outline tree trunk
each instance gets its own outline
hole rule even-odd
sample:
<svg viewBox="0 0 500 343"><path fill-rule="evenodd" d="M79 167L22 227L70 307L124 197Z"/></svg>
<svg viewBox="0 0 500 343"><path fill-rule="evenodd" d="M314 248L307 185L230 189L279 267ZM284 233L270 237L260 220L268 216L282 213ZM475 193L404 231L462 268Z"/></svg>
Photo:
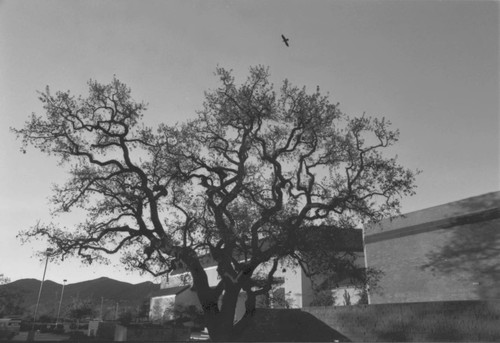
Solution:
<svg viewBox="0 0 500 343"><path fill-rule="evenodd" d="M233 333L233 321L226 320L228 318L222 318L220 311L217 315L212 313L206 314L208 332L211 340L217 342L223 342L232 341Z"/></svg>
<svg viewBox="0 0 500 343"><path fill-rule="evenodd" d="M223 341L228 340L229 337L224 335L224 333L230 332L231 328L224 327L228 324L223 322L220 313L217 300L214 301L202 302L202 307L208 332L212 341Z"/></svg>
<svg viewBox="0 0 500 343"><path fill-rule="evenodd" d="M255 293L251 291L247 291L247 298L245 304L245 318L248 317L252 316L254 314L256 307L256 297Z"/></svg>
<svg viewBox="0 0 500 343"><path fill-rule="evenodd" d="M256 297L255 293L250 290L246 290L247 296L245 303L245 313L242 319L234 326L232 331L233 333L233 337L236 341L239 337L247 326L249 321L255 313L256 307Z"/></svg>
<svg viewBox="0 0 500 343"><path fill-rule="evenodd" d="M216 341L231 341L233 336L233 328L235 313L241 286L232 282L232 280L226 280L224 283L224 291L222 294L222 303L219 309L219 299L220 291L210 288L206 272L201 264L199 259L195 252L189 248L176 249L177 256L187 267L190 272L193 279L193 285L203 309L208 330L211 340ZM165 245L165 252L169 248Z"/></svg>
<svg viewBox="0 0 500 343"><path fill-rule="evenodd" d="M236 308L240 289L237 285L230 284L225 290L222 296L222 303L218 311L206 311L207 325L210 337L214 341L232 341L234 333L233 330Z"/></svg>

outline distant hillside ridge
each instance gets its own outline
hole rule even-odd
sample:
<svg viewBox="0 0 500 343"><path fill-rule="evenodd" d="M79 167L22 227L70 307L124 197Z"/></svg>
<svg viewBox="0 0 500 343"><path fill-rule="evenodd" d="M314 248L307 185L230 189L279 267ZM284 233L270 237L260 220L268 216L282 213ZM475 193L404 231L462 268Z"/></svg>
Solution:
<svg viewBox="0 0 500 343"><path fill-rule="evenodd" d="M124 308L135 308L148 300L152 293L160 289L160 285L149 281L137 284L132 284L104 277L100 278L66 285L64 289L63 299L61 307L62 311L69 306L77 299L86 300L90 300L94 306L100 307L102 300L104 307L117 306ZM28 312L35 307L37 299L41 281L36 279L21 279L4 285L0 285L0 290L13 291L22 293L24 300L24 306ZM57 283L50 280L46 280L43 285L40 303L41 313L51 313L57 311L61 297L62 284Z"/></svg>

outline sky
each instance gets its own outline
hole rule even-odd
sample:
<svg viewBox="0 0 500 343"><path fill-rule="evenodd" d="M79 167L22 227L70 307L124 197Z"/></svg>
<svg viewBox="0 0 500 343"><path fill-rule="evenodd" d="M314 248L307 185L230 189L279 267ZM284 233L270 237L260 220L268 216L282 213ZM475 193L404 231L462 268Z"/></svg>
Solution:
<svg viewBox="0 0 500 343"><path fill-rule="evenodd" d="M0 4L0 249L0 273L14 280L25 278L42 278L44 263L33 252L47 248L43 240L22 245L16 237L18 231L49 219L49 199L52 184L65 181L65 173L56 160L29 148L27 155L19 152L20 141L9 131L9 127L20 128L32 112L42 114L42 107L36 93L49 85L52 90L70 90L74 94L87 94L87 81L93 79L103 83L109 83L114 75L131 87L134 99L150 103L144 118L147 124L154 126L162 122L172 124L195 116L203 101L203 92L216 86L215 67L220 66L233 70L238 82L244 82L250 67L260 64L269 66L272 80L277 87L286 78L298 86L306 86L312 93L318 85L346 114L384 117L400 130L400 141L392 151L407 168L423 170L417 179L417 195L403 199L401 211L405 213L477 195L500 190L499 85L499 1L387 1L241 0L226 1L36 0L2 0ZM105 276L132 283L160 280L125 271L117 265L84 267L76 259L62 262L49 261L46 278L61 283L64 278L73 283ZM289 48L281 42L281 33L289 38Z"/></svg>

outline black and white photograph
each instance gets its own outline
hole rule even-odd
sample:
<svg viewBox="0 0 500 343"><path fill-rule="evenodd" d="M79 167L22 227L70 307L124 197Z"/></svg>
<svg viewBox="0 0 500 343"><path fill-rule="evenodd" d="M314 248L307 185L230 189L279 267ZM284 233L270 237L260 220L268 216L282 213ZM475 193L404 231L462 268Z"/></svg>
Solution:
<svg viewBox="0 0 500 343"><path fill-rule="evenodd" d="M139 342L500 342L500 1L483 0L0 0L0 341Z"/></svg>

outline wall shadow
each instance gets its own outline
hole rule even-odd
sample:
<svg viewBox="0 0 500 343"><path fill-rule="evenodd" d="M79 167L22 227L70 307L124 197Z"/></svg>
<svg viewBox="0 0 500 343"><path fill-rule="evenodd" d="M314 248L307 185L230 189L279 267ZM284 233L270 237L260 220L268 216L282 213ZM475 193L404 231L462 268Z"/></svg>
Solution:
<svg viewBox="0 0 500 343"><path fill-rule="evenodd" d="M491 200L483 203L482 210L478 210L478 203L468 205L462 203L463 213L475 211L471 214L465 214L452 219L442 228L452 233L446 245L427 254L426 255L428 262L420 268L445 275L455 275L471 280L471 289L478 299L500 299L500 208L490 208L494 205L498 206L498 203L492 204Z"/></svg>

